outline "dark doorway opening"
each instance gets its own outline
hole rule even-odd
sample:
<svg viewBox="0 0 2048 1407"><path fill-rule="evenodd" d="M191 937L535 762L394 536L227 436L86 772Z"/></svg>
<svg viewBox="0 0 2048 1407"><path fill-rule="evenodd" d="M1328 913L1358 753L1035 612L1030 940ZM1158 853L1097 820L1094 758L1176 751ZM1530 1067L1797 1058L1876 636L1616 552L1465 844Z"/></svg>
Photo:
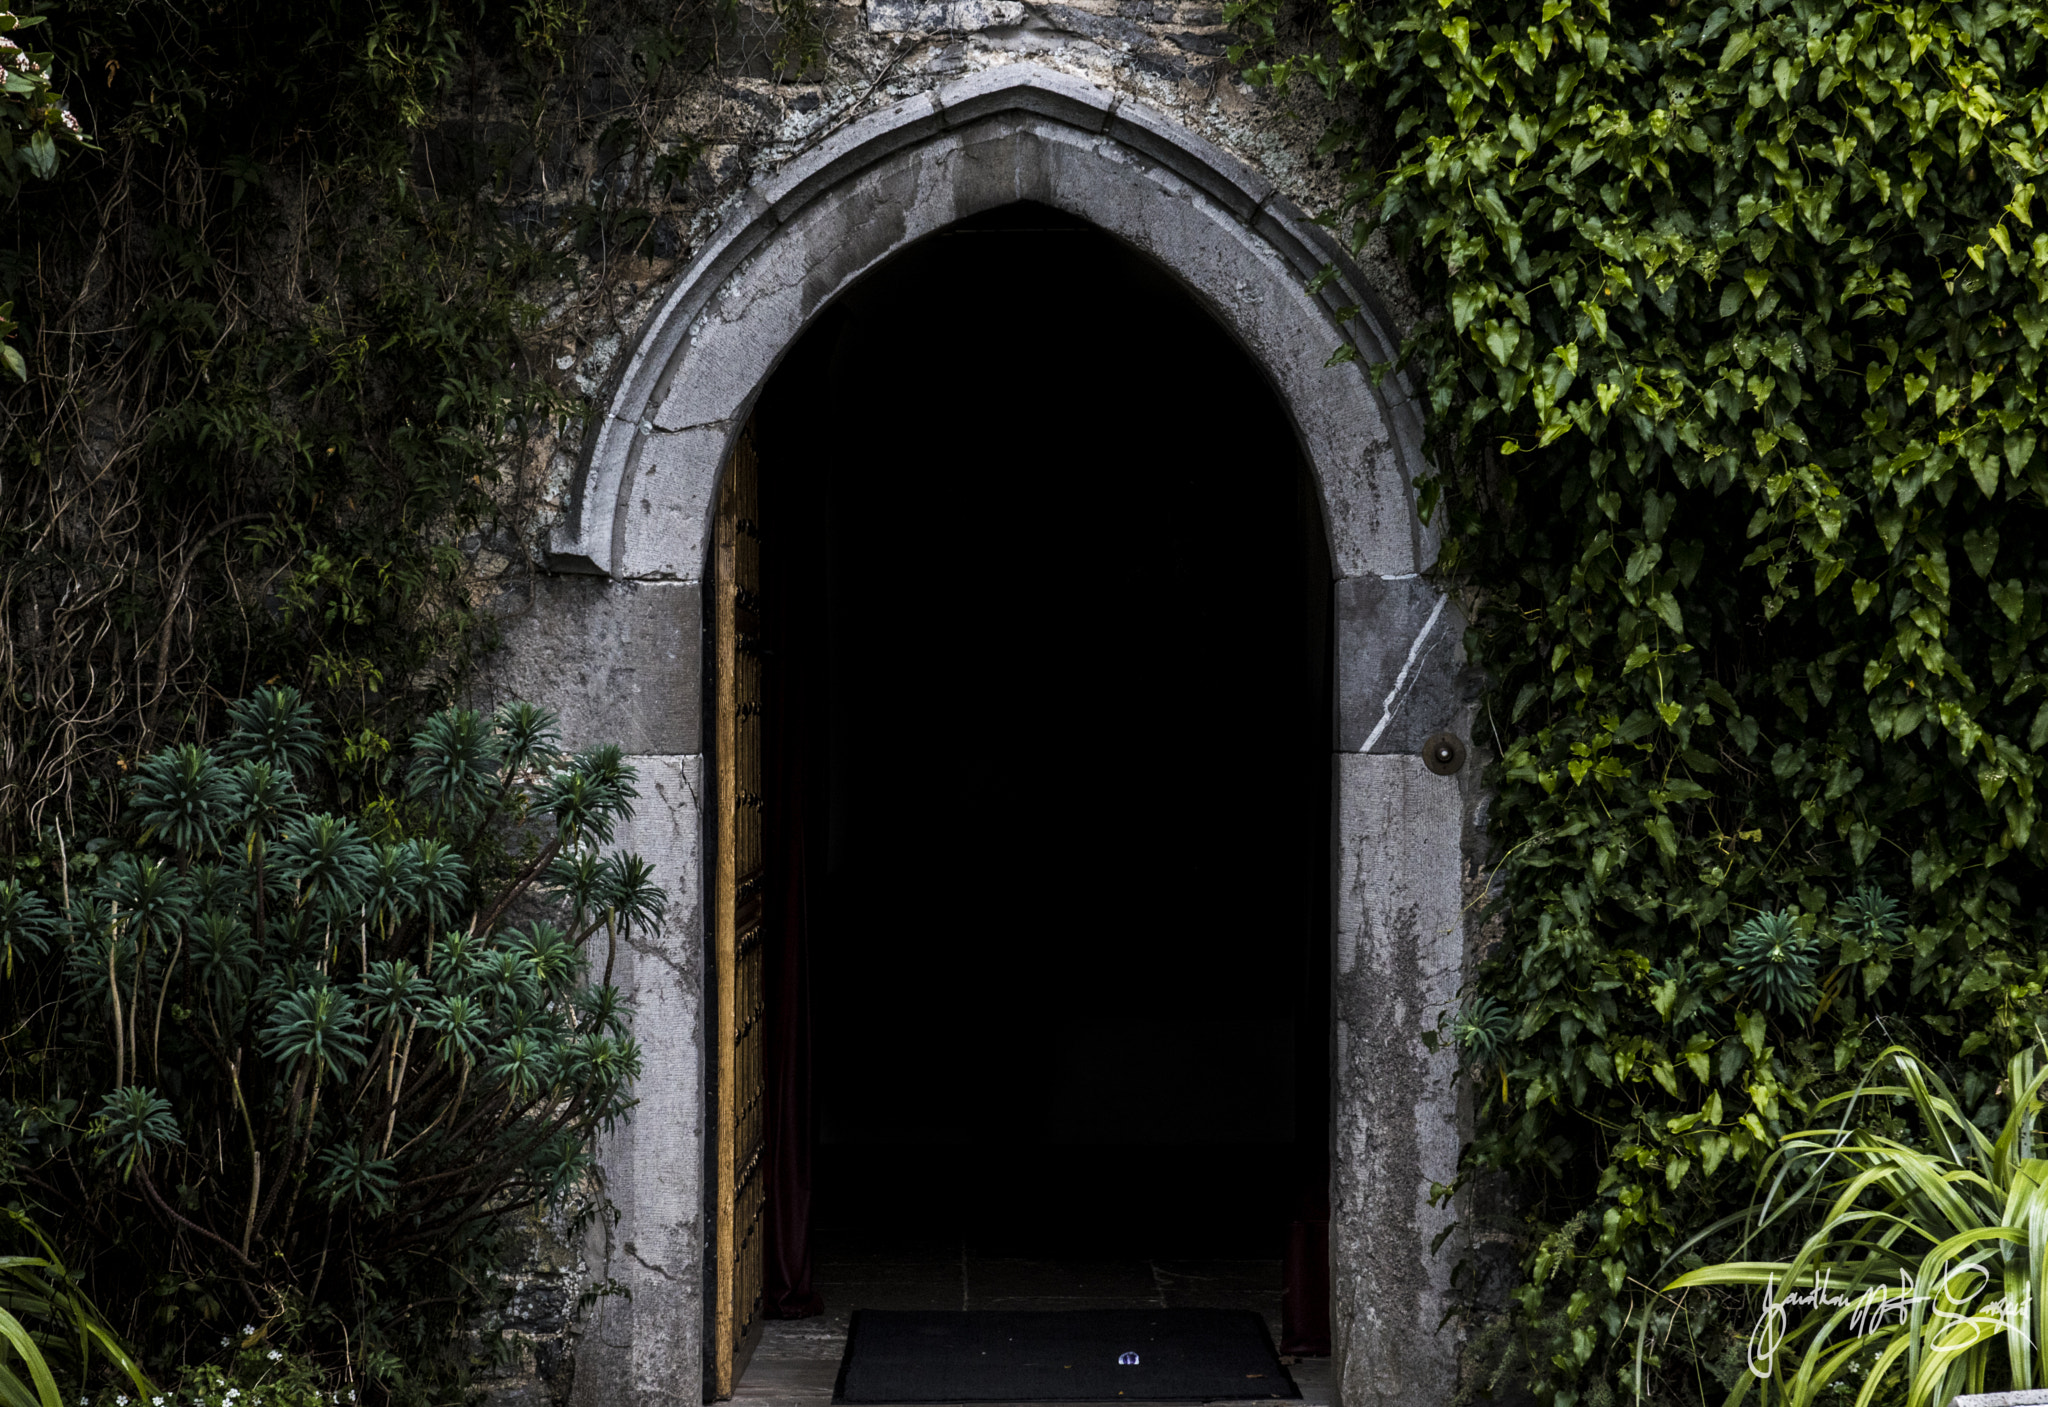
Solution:
<svg viewBox="0 0 2048 1407"><path fill-rule="evenodd" d="M774 375L756 411L772 676L784 685L769 717L803 850L803 949L785 954L770 1020L803 1021L791 962L807 966L811 1221L822 1257L860 1247L1015 1258L1282 1258L1291 1224L1324 1215L1329 1100L1330 568L1313 484L1280 401L1232 338L1169 276L1101 231L1044 207L1020 203L964 222L905 251L820 317ZM774 1048L804 1059L786 1029Z"/></svg>

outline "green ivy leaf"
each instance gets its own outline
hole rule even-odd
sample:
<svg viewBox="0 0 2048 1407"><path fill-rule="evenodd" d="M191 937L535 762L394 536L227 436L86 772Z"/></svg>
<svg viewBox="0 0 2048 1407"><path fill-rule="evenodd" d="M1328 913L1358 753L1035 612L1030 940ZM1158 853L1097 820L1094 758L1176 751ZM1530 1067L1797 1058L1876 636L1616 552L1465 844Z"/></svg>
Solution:
<svg viewBox="0 0 2048 1407"><path fill-rule="evenodd" d="M2008 619L2015 624L2020 623L2024 612L2025 594L2022 584L2018 579L2010 579L2003 583L1992 583L1989 589L1993 601Z"/></svg>
<svg viewBox="0 0 2048 1407"><path fill-rule="evenodd" d="M58 166L58 155L55 142L47 131L38 130L31 135L25 146L19 149L22 159L32 173L40 179L48 180L55 176Z"/></svg>
<svg viewBox="0 0 2048 1407"><path fill-rule="evenodd" d="M2033 459L2037 441L2035 432L2029 430L2004 436L2003 450L2008 468L2015 476L2023 474Z"/></svg>
<svg viewBox="0 0 2048 1407"><path fill-rule="evenodd" d="M1987 499L1995 496L2000 472L1997 460L1989 454L1972 455L1969 465L1973 477L1980 490Z"/></svg>
<svg viewBox="0 0 2048 1407"><path fill-rule="evenodd" d="M1764 1041L1766 1033L1765 1017L1761 1011L1749 1011L1738 1014L1735 1024L1744 1046L1748 1051L1752 1060L1761 1065L1764 1059Z"/></svg>
<svg viewBox="0 0 2048 1407"><path fill-rule="evenodd" d="M1968 559L1979 577L1988 577L1997 555L1999 544L1999 536L1995 526L1987 525L1981 529L1966 530L1962 535L1962 542Z"/></svg>
<svg viewBox="0 0 2048 1407"><path fill-rule="evenodd" d="M2044 337L2048 337L2048 308L2033 302L2022 302L2014 311L2014 317L2031 349L2040 350Z"/></svg>
<svg viewBox="0 0 2048 1407"><path fill-rule="evenodd" d="M1675 632L1683 632L1683 616L1675 595L1668 590L1656 593L1652 598L1650 604L1652 609L1663 623Z"/></svg>

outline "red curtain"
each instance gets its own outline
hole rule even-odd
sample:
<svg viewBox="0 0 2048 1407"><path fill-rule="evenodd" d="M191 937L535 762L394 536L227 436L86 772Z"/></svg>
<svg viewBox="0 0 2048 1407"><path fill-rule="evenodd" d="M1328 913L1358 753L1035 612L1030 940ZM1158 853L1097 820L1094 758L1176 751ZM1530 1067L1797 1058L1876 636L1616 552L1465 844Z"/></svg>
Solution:
<svg viewBox="0 0 2048 1407"><path fill-rule="evenodd" d="M1301 1219L1292 1221L1283 1264L1282 1333L1281 1354L1299 1357L1321 1357L1330 1354L1330 1295L1328 1213L1320 1220Z"/></svg>
<svg viewBox="0 0 2048 1407"><path fill-rule="evenodd" d="M1298 1357L1328 1356L1331 1348L1329 1223L1330 1215L1328 1154L1320 1139L1300 1151L1295 1178L1295 1206L1283 1257L1282 1338L1280 1353Z"/></svg>

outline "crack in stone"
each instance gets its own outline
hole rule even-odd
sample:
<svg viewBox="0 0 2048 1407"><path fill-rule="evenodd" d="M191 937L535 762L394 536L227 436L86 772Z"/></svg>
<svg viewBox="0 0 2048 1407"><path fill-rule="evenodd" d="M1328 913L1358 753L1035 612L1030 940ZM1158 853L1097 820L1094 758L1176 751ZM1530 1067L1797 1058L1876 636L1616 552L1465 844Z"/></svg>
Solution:
<svg viewBox="0 0 2048 1407"><path fill-rule="evenodd" d="M1361 746L1360 752L1370 752L1392 722L1395 710L1416 675L1416 667L1426 652L1423 647L1433 633L1449 599L1447 595L1440 595L1418 634L1412 642L1407 655L1383 703L1382 717Z"/></svg>
<svg viewBox="0 0 2048 1407"><path fill-rule="evenodd" d="M662 1267L648 1261L640 1256L633 1242L624 1242L623 1248L627 1255L643 1267L660 1276L671 1283L678 1283L677 1279Z"/></svg>
<svg viewBox="0 0 2048 1407"><path fill-rule="evenodd" d="M624 939L625 945L638 956L653 960L668 968L680 984L694 985L694 974L686 962L672 955L666 944L660 944L658 936L642 940L629 932Z"/></svg>
<svg viewBox="0 0 2048 1407"><path fill-rule="evenodd" d="M690 779L687 766L675 768L675 776L689 793L688 808L669 802L663 783L659 782L654 784L655 793L668 803L672 812L693 811L701 807L701 798L699 792ZM693 757L699 754L686 754Z"/></svg>

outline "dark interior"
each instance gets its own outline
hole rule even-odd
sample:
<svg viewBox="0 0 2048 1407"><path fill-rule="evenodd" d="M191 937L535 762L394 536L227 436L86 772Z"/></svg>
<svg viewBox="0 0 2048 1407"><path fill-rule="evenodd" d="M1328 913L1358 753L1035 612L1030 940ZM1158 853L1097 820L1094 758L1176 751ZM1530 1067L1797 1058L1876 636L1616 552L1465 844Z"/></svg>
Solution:
<svg viewBox="0 0 2048 1407"><path fill-rule="evenodd" d="M955 1235L998 1255L1280 1256L1290 1220L1315 1215L1328 1164L1329 561L1310 479L1282 407L1249 357L1175 281L1108 235L1046 208L1019 204L961 223L898 256L818 319L770 382L756 413L772 665L791 702L770 716L800 796L814 1104L814 1226L821 1246L840 1233L920 1240Z"/></svg>

